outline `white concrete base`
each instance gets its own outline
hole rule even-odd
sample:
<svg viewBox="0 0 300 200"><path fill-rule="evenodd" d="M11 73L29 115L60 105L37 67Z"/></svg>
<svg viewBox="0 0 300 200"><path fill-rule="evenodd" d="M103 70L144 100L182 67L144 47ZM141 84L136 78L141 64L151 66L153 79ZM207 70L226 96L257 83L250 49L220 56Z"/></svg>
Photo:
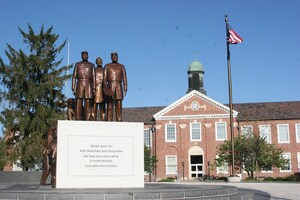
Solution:
<svg viewBox="0 0 300 200"><path fill-rule="evenodd" d="M143 123L113 122L76 121L58 121L57 160L56 188L140 188L144 187L144 149L143 134L144 130Z"/></svg>
<svg viewBox="0 0 300 200"><path fill-rule="evenodd" d="M241 182L241 178L238 176L228 176L227 178L228 182L234 183L235 182Z"/></svg>

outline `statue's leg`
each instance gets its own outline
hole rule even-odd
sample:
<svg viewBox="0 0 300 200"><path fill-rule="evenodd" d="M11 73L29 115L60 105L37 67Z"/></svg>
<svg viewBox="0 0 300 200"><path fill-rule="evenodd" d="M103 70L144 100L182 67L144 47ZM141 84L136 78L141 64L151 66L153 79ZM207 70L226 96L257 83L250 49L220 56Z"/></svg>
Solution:
<svg viewBox="0 0 300 200"><path fill-rule="evenodd" d="M98 107L98 103L94 103L93 110L92 114L94 121L98 121L98 110L97 112Z"/></svg>
<svg viewBox="0 0 300 200"><path fill-rule="evenodd" d="M53 166L52 172L50 173L52 173L51 180L51 184L53 188L56 188L56 166Z"/></svg>
<svg viewBox="0 0 300 200"><path fill-rule="evenodd" d="M113 109L114 105L113 107L114 104L113 99L110 97L108 101L107 108L107 121L113 121Z"/></svg>
<svg viewBox="0 0 300 200"><path fill-rule="evenodd" d="M52 159L51 170L51 184L53 188L56 188L56 156L55 154L55 158L50 158Z"/></svg>
<svg viewBox="0 0 300 200"><path fill-rule="evenodd" d="M46 181L48 176L50 173L49 155L49 153L48 149L45 149L42 155L43 157L43 169L40 181L40 185L46 185Z"/></svg>
<svg viewBox="0 0 300 200"><path fill-rule="evenodd" d="M115 113L116 115L116 121L122 121L122 100L117 100L116 103Z"/></svg>
<svg viewBox="0 0 300 200"><path fill-rule="evenodd" d="M103 102L101 103L100 104L100 119L101 121L105 121L105 103Z"/></svg>
<svg viewBox="0 0 300 200"><path fill-rule="evenodd" d="M85 99L85 112L86 118L84 118L88 121L92 120L92 116L91 112L92 114L91 99Z"/></svg>
<svg viewBox="0 0 300 200"><path fill-rule="evenodd" d="M77 120L82 120L82 101L84 101L80 98L78 98L76 99L76 103L75 118Z"/></svg>
<svg viewBox="0 0 300 200"><path fill-rule="evenodd" d="M51 183L52 187L56 188L56 167L57 151L57 141L56 139L52 141L50 146L51 150L49 156L51 176Z"/></svg>

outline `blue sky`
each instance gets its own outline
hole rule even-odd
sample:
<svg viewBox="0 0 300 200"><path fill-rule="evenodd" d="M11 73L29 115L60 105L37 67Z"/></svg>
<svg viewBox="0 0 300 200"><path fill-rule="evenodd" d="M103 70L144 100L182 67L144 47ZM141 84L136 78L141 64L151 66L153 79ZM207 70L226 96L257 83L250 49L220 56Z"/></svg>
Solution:
<svg viewBox="0 0 300 200"><path fill-rule="evenodd" d="M0 56L7 61L4 51L7 43L18 49L26 49L19 32L18 27L26 31L28 22L34 29L37 34L43 24L46 28L53 26L53 32L60 35L59 44L66 39L70 44L70 65L81 60L81 51L86 49L89 53L89 61L94 63L97 56L102 57L104 64L110 62L110 53L116 50L119 54L119 62L125 65L128 78L128 93L123 103L125 107L166 106L185 95L188 87L187 74L188 66L195 58L202 63L205 71L204 86L208 96L222 103L228 103L227 65L226 56L225 29L224 15L228 13L230 26L245 40L242 44L230 45L233 89L233 103L288 101L300 101L299 87L300 73L300 0L294 0L205 0L99 0L82 1L76 0L2 0L0 10L1 25L0 30ZM63 65L68 63L67 45L60 55L64 58ZM69 83L65 93L72 97Z"/></svg>

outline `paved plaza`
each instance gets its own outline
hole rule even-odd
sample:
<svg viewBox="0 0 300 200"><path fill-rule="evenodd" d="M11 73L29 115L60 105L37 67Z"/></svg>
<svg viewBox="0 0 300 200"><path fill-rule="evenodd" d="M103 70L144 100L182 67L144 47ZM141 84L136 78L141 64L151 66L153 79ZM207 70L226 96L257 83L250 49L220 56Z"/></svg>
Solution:
<svg viewBox="0 0 300 200"><path fill-rule="evenodd" d="M249 182L234 183L222 182L187 182L165 183L152 183L145 183L145 188L141 189L84 189L80 190L64 189L53 189L50 185L40 186L36 183L0 183L0 200L7 199L30 199L30 197L37 197L38 195L43 196L41 193L55 195L57 199L72 199L72 196L78 195L74 199L118 199L134 199L129 194L135 194L142 199L147 199L145 194L149 194L153 195L153 199L215 199L213 198L204 197L198 198L193 196L189 197L187 196L183 198L175 195L183 191L192 194L197 191L224 191L228 189L234 192L236 187L239 194L254 194L254 200L300 200L300 183L273 183L257 182L253 183ZM20 194L23 193L23 198L19 195L15 197L7 197L8 192L14 194ZM107 196L103 198L98 195L103 193L110 194L110 198ZM160 192L162 196L156 196L153 194ZM246 199L244 198L236 197L228 199ZM221 194L218 199L224 199ZM28 193L25 195L29 198L24 198L24 193ZM47 199L52 199L48 197Z"/></svg>
<svg viewBox="0 0 300 200"><path fill-rule="evenodd" d="M205 185L226 185L235 186L239 188L239 191L250 191L254 192L254 199L257 200L266 200L270 199L277 200L275 199L288 200L300 200L300 183L270 182L257 182L253 183L247 182L234 183L222 182L200 182L194 184Z"/></svg>

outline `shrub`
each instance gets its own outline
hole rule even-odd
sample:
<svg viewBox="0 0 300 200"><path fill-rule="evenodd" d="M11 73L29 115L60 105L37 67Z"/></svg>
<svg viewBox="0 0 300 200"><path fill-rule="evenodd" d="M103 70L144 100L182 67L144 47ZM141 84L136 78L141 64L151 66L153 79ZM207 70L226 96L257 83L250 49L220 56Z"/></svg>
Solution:
<svg viewBox="0 0 300 200"><path fill-rule="evenodd" d="M168 177L168 178L160 180L159 182L174 182L175 180L176 179L172 177Z"/></svg>
<svg viewBox="0 0 300 200"><path fill-rule="evenodd" d="M286 181L297 182L295 181L300 181L299 177L296 175L291 175L289 177L288 175L285 179Z"/></svg>
<svg viewBox="0 0 300 200"><path fill-rule="evenodd" d="M250 178L252 177L248 177L243 180L245 181L254 181Z"/></svg>
<svg viewBox="0 0 300 200"><path fill-rule="evenodd" d="M262 180L264 181L274 181L274 178L272 177L267 177Z"/></svg>
<svg viewBox="0 0 300 200"><path fill-rule="evenodd" d="M282 177L277 177L273 180L276 181L284 181L286 180Z"/></svg>
<svg viewBox="0 0 300 200"><path fill-rule="evenodd" d="M219 177L218 180L220 180L227 181L227 177Z"/></svg>

